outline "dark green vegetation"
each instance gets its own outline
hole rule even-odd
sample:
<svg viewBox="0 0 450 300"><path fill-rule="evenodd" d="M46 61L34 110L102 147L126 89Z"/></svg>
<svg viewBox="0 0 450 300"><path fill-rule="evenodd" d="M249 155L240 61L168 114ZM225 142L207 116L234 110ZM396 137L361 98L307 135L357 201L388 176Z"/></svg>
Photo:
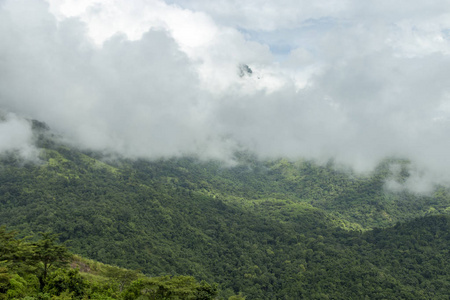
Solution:
<svg viewBox="0 0 450 300"><path fill-rule="evenodd" d="M0 299L37 299L41 300L90 299L106 300L111 299L205 299L203 300L214 299L217 294L217 288L204 282L199 283L191 276L169 276L149 278L138 272L111 266L88 260L72 255L65 246L56 243L56 235L47 233L41 234L41 239L31 242L24 239L18 239L15 232L7 231L4 227L0 227ZM80 267L84 270L80 273Z"/></svg>
<svg viewBox="0 0 450 300"><path fill-rule="evenodd" d="M445 214L450 206L449 190L438 186L433 196L419 196L406 192L393 193L385 190L384 182L393 176L390 166L395 163L402 169L395 179L400 182L408 176L405 161L385 160L371 175L361 176L339 171L331 163L322 167L310 161L290 162L286 160L261 161L246 153L236 154L237 165L231 168L220 163L189 158L151 161L118 159L108 160L96 153L81 152L42 137L37 142L42 148L42 164L23 163L10 153L2 158L0 177L0 222L11 228L19 230L22 236L37 236L38 232L52 231L60 234L59 240L66 243L72 252L106 263L141 271L150 276L184 275L219 284L219 298L226 299L241 292L249 299L413 299L448 299L450 295L450 236L449 219ZM146 290L146 283L133 283L134 290Z"/></svg>

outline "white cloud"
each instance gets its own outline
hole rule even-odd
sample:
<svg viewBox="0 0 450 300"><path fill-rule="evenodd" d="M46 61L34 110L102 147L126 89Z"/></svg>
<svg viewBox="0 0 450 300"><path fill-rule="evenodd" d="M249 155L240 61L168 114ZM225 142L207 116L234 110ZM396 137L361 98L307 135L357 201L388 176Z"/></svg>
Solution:
<svg viewBox="0 0 450 300"><path fill-rule="evenodd" d="M228 26L244 28L250 30L260 30L269 31L288 28L295 28L304 24L304 22L313 19L317 19L345 15L348 10L351 1L334 1L330 0L308 1L283 0L275 1L258 0L254 1L219 0L215 1L197 0L192 1L180 0L169 1L190 9L207 12L222 24Z"/></svg>
<svg viewBox="0 0 450 300"><path fill-rule="evenodd" d="M263 156L303 157L321 159L332 157L339 163L349 164L361 171L369 170L387 156L405 157L414 161L416 172L425 183L425 174L432 174L432 181L450 182L450 160L447 156L450 113L449 108L450 91L449 22L446 1L429 4L376 1L369 6L357 1L276 2L180 1L170 4L157 0L147 1L99 0L95 1L49 0L50 6L35 0L5 0L0 7L0 106L14 113L44 121L80 145L99 150L109 150L133 157L155 157L197 153L209 157L227 157L235 147L248 147ZM253 72L250 76L239 77L237 66L243 63L248 64ZM292 48L285 54L271 53L277 42Z"/></svg>
<svg viewBox="0 0 450 300"><path fill-rule="evenodd" d="M228 88L230 84L235 83L236 64L244 62L253 64L270 63L272 56L268 47L245 39L239 31L233 28L219 26L205 13L183 9L175 5L169 5L162 1L156 0L149 1L143 0L124 1L120 0L101 0L80 2L72 0L61 1L57 0L48 0L51 11L61 19L65 16L76 16L88 24L88 34L97 44L101 44L106 40L118 32L125 34L129 40L138 40L150 29L167 31L175 41L180 50L186 54L196 67L204 88L211 90L223 90Z"/></svg>
<svg viewBox="0 0 450 300"><path fill-rule="evenodd" d="M33 146L34 138L30 122L27 121L11 113L7 113L1 112L0 121L0 153L16 153L21 157L26 159L35 161L38 160L38 150Z"/></svg>

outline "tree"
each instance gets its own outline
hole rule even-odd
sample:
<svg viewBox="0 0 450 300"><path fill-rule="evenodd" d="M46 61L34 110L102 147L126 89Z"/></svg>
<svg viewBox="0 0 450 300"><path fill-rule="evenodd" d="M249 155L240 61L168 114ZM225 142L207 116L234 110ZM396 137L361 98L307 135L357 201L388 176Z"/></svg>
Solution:
<svg viewBox="0 0 450 300"><path fill-rule="evenodd" d="M0 261L3 267L5 267L10 270L18 271L22 271L29 267L31 255L32 251L30 245L22 239L17 239L17 231L8 231L5 226L0 226Z"/></svg>
<svg viewBox="0 0 450 300"><path fill-rule="evenodd" d="M131 284L124 292L124 300L143 299L154 300L165 299L182 300L180 299L189 300L209 300L214 299L217 295L217 286L215 285L211 286L205 282L198 283L192 276L165 276L159 277L140 279L133 282Z"/></svg>
<svg viewBox="0 0 450 300"><path fill-rule="evenodd" d="M32 244L33 246L33 259L37 265L37 274L39 281L40 285L40 289L43 290L46 284L47 278L52 269L56 269L62 267L67 267L69 260L72 256L65 245L57 244L56 242L58 235L46 232L48 233L41 233L42 239Z"/></svg>
<svg viewBox="0 0 450 300"><path fill-rule="evenodd" d="M229 297L228 300L244 300L247 298L240 293L238 295L234 295Z"/></svg>
<svg viewBox="0 0 450 300"><path fill-rule="evenodd" d="M139 276L140 272L138 271L124 269L117 267L107 267L104 275L107 277L112 279L118 283L119 289L121 293L125 287L128 286L131 282L137 280Z"/></svg>
<svg viewBox="0 0 450 300"><path fill-rule="evenodd" d="M10 280L12 276L9 272L8 274L8 269L0 266L0 300L5 299L6 299L6 293L10 287Z"/></svg>
<svg viewBox="0 0 450 300"><path fill-rule="evenodd" d="M58 269L47 276L46 285L43 291L51 295L62 295L65 293L69 293L72 295L72 299L81 299L85 295L88 285L88 284L83 278L80 274L78 269Z"/></svg>

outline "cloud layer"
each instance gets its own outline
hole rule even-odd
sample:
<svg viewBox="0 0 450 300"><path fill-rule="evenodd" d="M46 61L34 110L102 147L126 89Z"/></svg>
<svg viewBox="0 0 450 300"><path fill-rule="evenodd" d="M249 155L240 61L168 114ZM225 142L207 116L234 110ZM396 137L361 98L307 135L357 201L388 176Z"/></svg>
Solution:
<svg viewBox="0 0 450 300"><path fill-rule="evenodd" d="M370 6L362 6L359 1L254 1L244 4L233 1L153 1L134 0L72 1L2 0L0 7L0 107L9 112L43 121L81 147L114 152L130 157L167 157L195 153L208 158L228 159L234 150L245 148L267 157L311 158L325 160L330 158L361 171L369 170L385 157L400 157L413 160L418 174L429 174L434 182L450 183L450 159L447 151L450 147L450 21L447 1L436 1L425 7L419 2L397 3L378 1ZM237 67L247 63L253 72L240 77ZM3 133L1 150L9 147L7 134ZM26 140L18 137L15 143Z"/></svg>

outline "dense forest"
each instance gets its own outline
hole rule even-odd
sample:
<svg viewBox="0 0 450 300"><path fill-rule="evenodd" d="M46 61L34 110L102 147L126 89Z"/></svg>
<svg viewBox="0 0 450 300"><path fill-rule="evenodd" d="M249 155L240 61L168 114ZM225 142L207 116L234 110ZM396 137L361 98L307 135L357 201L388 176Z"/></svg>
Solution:
<svg viewBox="0 0 450 300"><path fill-rule="evenodd" d="M34 122L37 143L41 152L39 162L24 161L13 152L2 154L0 177L0 224L8 226L1 230L0 293L6 299L73 299L240 299L427 299L448 299L450 295L450 220L447 214L450 209L450 194L447 188L437 185L432 195L416 195L406 190L394 192L385 188L386 180L404 181L408 176L408 160L386 159L370 174L361 175L337 167L331 161L325 164L306 160L289 161L285 159L262 160L247 152L236 152L233 165L217 161L206 161L193 157L152 160L113 158L103 154L80 150L59 142L42 123ZM46 243L63 254L44 276L45 264L39 257L39 245ZM147 293L162 286L187 291L190 295ZM122 282L114 277L112 270L136 276ZM71 287L72 280L84 286L79 291ZM392 165L399 167L402 172L392 173ZM87 264L92 272L82 272Z"/></svg>
<svg viewBox="0 0 450 300"><path fill-rule="evenodd" d="M217 294L217 287L203 282L199 283L192 276L180 276L146 277L140 272L107 265L80 257L70 253L65 245L56 244L57 235L48 233L41 233L40 239L33 242L17 238L17 232L7 231L4 227L0 227L0 255L2 259L0 266L0 299L56 299L60 300L69 299L118 299L131 300L139 297L146 299L213 299ZM239 294L233 298L239 299Z"/></svg>

